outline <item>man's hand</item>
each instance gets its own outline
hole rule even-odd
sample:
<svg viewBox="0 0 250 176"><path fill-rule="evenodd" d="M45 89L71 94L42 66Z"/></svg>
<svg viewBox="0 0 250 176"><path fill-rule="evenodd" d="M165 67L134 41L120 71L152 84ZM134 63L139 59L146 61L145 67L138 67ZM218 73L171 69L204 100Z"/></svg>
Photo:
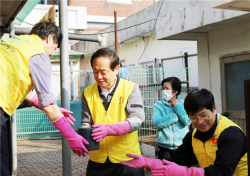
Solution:
<svg viewBox="0 0 250 176"><path fill-rule="evenodd" d="M173 106L178 103L183 103L176 98L175 100L171 101L171 102Z"/></svg>
<svg viewBox="0 0 250 176"><path fill-rule="evenodd" d="M143 168L141 167L149 168L147 165L147 164L144 157L139 155L128 154L125 156L130 157L134 159L127 161L123 162L119 162L122 164L129 167L136 168Z"/></svg>
<svg viewBox="0 0 250 176"><path fill-rule="evenodd" d="M86 140L81 136L75 132L73 128L68 124L67 120L63 117L59 118L59 119L52 123L62 134L65 139L68 140L69 144L71 148L74 153L78 154L78 156L85 156L85 152L87 154L89 154L88 150L86 148L83 144L87 145L89 144L87 140Z"/></svg>
<svg viewBox="0 0 250 176"><path fill-rule="evenodd" d="M99 124L92 125L93 128L97 128L93 130L91 136L93 136L93 139L99 142L105 138L107 136L112 135L119 136L130 132L131 126L130 128L130 123L127 121L123 121L112 124L106 125L104 125L99 123Z"/></svg>
<svg viewBox="0 0 250 176"><path fill-rule="evenodd" d="M77 154L79 156L85 156L85 153L89 154L88 150L86 148L83 144L87 145L89 144L87 140L86 140L81 136L78 134L74 134L76 135L75 138L69 139L68 141L71 148L73 152Z"/></svg>
<svg viewBox="0 0 250 176"><path fill-rule="evenodd" d="M119 162L122 164L129 167L135 168L139 168L144 167L150 169L151 169L156 166L160 166L162 165L163 167L163 164L161 160L160 159L156 159L148 158L138 155L128 154L125 156L130 157L134 159L127 161L123 162Z"/></svg>
<svg viewBox="0 0 250 176"><path fill-rule="evenodd" d="M167 165L161 166L157 166L151 169L152 176L204 176L204 169L200 168L193 167L189 168L185 166L180 166L177 164L176 163L165 160L163 160L163 163Z"/></svg>
<svg viewBox="0 0 250 176"><path fill-rule="evenodd" d="M59 108L61 112L68 122L69 124L73 126L75 124L71 121L76 121L76 119L70 114L73 114L73 112L68 110L61 107L59 107Z"/></svg>
<svg viewBox="0 0 250 176"><path fill-rule="evenodd" d="M99 142L105 138L108 134L109 130L107 126L102 124L96 124L91 127L95 128L97 129L93 129L92 132L91 136L93 136L93 140L96 140L96 142Z"/></svg>

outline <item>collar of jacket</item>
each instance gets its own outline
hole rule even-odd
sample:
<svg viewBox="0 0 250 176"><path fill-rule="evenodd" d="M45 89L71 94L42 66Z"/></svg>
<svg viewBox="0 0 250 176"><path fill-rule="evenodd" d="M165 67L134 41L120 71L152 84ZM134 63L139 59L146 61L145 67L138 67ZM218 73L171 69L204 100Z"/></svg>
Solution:
<svg viewBox="0 0 250 176"><path fill-rule="evenodd" d="M112 95L112 97L119 83L120 78L118 75L117 78L116 84L114 88L111 93L107 94L109 95ZM100 96L102 91L100 86L98 84L98 90Z"/></svg>

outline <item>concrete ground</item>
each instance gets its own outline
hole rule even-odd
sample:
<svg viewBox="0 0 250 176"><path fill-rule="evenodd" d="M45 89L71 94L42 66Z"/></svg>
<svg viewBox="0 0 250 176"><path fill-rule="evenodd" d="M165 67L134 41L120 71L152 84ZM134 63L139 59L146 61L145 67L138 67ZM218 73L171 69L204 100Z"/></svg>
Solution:
<svg viewBox="0 0 250 176"><path fill-rule="evenodd" d="M47 176L63 176L62 165L62 147L61 143L62 143L61 139L41 139L37 140L17 140L17 146L18 172L18 176L40 176L38 175ZM72 176L86 176L86 169L89 156L87 155L84 157L80 157L72 152L71 158L72 166ZM145 175L147 176L151 176L151 172L146 172Z"/></svg>

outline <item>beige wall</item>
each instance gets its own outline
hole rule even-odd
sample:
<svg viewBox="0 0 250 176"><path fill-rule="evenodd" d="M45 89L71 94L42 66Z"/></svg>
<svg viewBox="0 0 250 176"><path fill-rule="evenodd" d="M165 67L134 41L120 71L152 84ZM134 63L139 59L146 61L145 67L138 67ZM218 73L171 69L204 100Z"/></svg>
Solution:
<svg viewBox="0 0 250 176"><path fill-rule="evenodd" d="M114 11L117 11L117 15L120 17L127 17L136 13L139 11L152 5L155 3L155 0L131 0L131 3L125 4L127 3L115 3L107 2L107 0L69 0L69 6L78 6L87 7L87 15L107 16L114 16Z"/></svg>
<svg viewBox="0 0 250 176"><path fill-rule="evenodd" d="M224 28L217 30L208 33L208 37L203 34L198 38L198 62L199 84L199 88L206 88L212 91L214 95L216 104L218 109L218 112L222 112L221 92L221 85L220 59L220 58L227 55L232 55L239 54L243 52L250 52L250 22L246 22L241 24L233 25L230 27Z"/></svg>
<svg viewBox="0 0 250 176"><path fill-rule="evenodd" d="M151 38L144 54L140 60L139 62L152 61L156 58L159 59L171 57L178 56L181 51L188 51L189 54L197 54L197 42L195 41L176 41L156 40L156 37L154 33ZM132 40L129 41L121 44L121 45L122 46L118 45L118 51L120 60L125 59L125 63L122 64L124 65L135 64L139 59L143 52L143 44L145 48L149 38L149 36L144 38L144 42L142 38L143 37L137 37ZM85 56L84 60L80 62L80 69L83 70L90 70L92 69L90 65L90 59L91 55L87 55L89 56ZM114 49L114 46L110 48Z"/></svg>

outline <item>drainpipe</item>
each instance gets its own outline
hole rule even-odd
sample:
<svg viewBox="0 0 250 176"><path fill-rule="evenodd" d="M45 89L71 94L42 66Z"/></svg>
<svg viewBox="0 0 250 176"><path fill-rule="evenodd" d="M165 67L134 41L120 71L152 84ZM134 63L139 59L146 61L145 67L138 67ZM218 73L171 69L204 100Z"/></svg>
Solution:
<svg viewBox="0 0 250 176"><path fill-rule="evenodd" d="M187 93L188 95L190 91L189 88L189 76L188 63L188 53L186 52L184 53L185 57L185 63L186 73L186 77L187 89Z"/></svg>
<svg viewBox="0 0 250 176"><path fill-rule="evenodd" d="M73 61L71 61L70 64L70 75L71 89L71 101L74 101L74 87L73 74L74 74L73 71Z"/></svg>
<svg viewBox="0 0 250 176"><path fill-rule="evenodd" d="M144 62L146 62L145 51L144 53L145 47L145 39L146 38L142 37L142 46L143 58Z"/></svg>
<svg viewBox="0 0 250 176"><path fill-rule="evenodd" d="M61 0L59 4L59 21L60 27L63 37L62 42L60 48L60 61L61 59L60 66L60 72L61 78L60 76L61 88L61 106L66 109L70 110L70 89L69 85L70 85L69 64L69 60L68 39L68 21L67 0ZM71 150L68 141L64 138L62 136L62 159L63 167L62 165L63 171L63 176L70 176L72 175L71 170Z"/></svg>

